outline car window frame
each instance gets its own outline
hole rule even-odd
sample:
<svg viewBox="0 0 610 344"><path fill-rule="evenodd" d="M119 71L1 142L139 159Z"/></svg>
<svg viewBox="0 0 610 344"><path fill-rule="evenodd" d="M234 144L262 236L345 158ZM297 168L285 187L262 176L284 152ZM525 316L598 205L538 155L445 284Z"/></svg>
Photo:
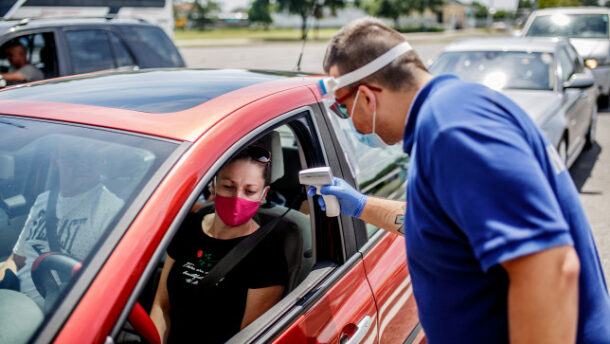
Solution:
<svg viewBox="0 0 610 344"><path fill-rule="evenodd" d="M81 269L69 288L62 296L63 300L45 319L33 336L29 339L29 343L48 343L50 338L54 338L61 330L66 320L70 317L72 312L78 305L82 297L88 290L89 286L95 278L132 222L158 185L178 159L190 146L190 142L179 142L165 138L113 129L105 128L89 125L52 120L27 118L31 120L111 132L143 137L156 140L165 141L177 144L176 148L166 159L134 198L132 203L125 209L122 215L111 223L113 229L98 243L96 253L88 261L84 269Z"/></svg>
<svg viewBox="0 0 610 344"><path fill-rule="evenodd" d="M57 75L59 76L63 75L62 72L66 70L63 56L60 56L60 44L63 48L63 40L62 36L59 31L55 28L50 28L44 27L42 28L18 30L1 36L2 40L0 40L0 46L4 45L11 40L17 38L24 36L30 35L52 33L55 46L55 51L54 51L56 59Z"/></svg>
<svg viewBox="0 0 610 344"><path fill-rule="evenodd" d="M192 206L216 173L231 156L244 146L277 127L288 124L299 142L299 151L305 143L300 141L305 135L318 143L308 152L300 152L302 157L311 154L304 163L310 167L325 164L338 167L338 163L333 148L327 150L328 140L325 136L330 136L328 129L322 131L324 123L319 121L320 110L316 103L291 110L270 120L254 129L232 144L231 148L224 152L214 164L208 168L203 177L193 189L173 220L144 269L108 336L114 340L119 335L132 308L157 268L169 244L190 211ZM350 224L344 218L336 224L339 234L336 239L343 243L339 256L330 258L323 256L318 252L320 236L316 235L317 229L326 228L327 219L318 207L314 205L313 198L308 197L309 208L316 210L309 212L312 226L312 246L314 261L314 266L306 278L269 310L244 329L237 333L230 341L236 340L240 342L244 338L253 338L270 333L270 329L276 336L281 334L281 329L291 323L316 302L318 298L324 295L323 291L332 286L334 279L326 278L333 273L342 275L348 270L344 240L342 233L352 231L341 226L345 223ZM360 257L354 249L351 261ZM325 282L329 285L324 288L313 288ZM300 130L296 128L298 121L309 122L300 124ZM310 132L305 134L302 130Z"/></svg>

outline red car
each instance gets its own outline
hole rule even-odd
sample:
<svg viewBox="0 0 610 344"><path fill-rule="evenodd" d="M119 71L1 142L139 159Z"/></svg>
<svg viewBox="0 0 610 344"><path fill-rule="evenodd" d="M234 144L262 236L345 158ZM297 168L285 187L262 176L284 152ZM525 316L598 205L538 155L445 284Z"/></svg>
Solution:
<svg viewBox="0 0 610 344"><path fill-rule="evenodd" d="M347 216L327 217L298 181L298 171L315 166L330 166L335 176L343 178L363 192L389 198L404 199L408 160L399 146L373 149L359 142L348 123L331 114L319 93L317 77L265 72L229 70L150 70L126 73L106 73L64 78L0 91L0 261L18 261L21 292L0 288L0 342L117 343L158 341L158 334L148 315L168 244L188 213L207 197L209 183L217 171L235 152L262 137L270 138L272 182L267 204L259 210L262 223L292 208L279 222L291 273L283 299L229 341L235 343L424 343L405 257L404 239ZM46 223L56 229L52 235L39 230ZM69 221L56 219L71 212L81 211ZM39 240L38 244L24 248L23 240ZM78 188L94 183L93 191L80 192ZM205 332L193 342L205 342ZM70 191L79 197L64 198ZM6 274L2 283L11 283Z"/></svg>

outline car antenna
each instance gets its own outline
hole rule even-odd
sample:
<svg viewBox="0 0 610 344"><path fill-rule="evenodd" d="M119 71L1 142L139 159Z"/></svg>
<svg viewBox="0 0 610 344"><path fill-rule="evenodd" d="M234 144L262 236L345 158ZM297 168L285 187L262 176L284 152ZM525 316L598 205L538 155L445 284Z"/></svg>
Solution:
<svg viewBox="0 0 610 344"><path fill-rule="evenodd" d="M308 19L310 18L306 18L305 23L306 27L304 35L302 38L303 41L300 53L298 59L297 63L294 69L297 72L301 72L301 63L309 31L310 28L308 24ZM319 0L314 0L311 15L315 20L315 15Z"/></svg>

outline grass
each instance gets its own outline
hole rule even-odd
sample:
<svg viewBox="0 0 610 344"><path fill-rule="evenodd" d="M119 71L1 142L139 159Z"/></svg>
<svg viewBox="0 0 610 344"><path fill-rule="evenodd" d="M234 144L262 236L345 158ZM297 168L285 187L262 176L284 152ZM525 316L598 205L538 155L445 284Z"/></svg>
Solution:
<svg viewBox="0 0 610 344"><path fill-rule="evenodd" d="M238 28L224 28L220 29L198 30L193 29L187 30L176 30L174 33L174 40L193 40L204 39L208 40L219 39L232 39L241 38L266 41L300 41L301 37L301 33L300 29L270 29L266 30L262 29ZM328 40L337 33L339 29L335 28L322 28L316 31L312 28L309 32L308 39L319 40Z"/></svg>

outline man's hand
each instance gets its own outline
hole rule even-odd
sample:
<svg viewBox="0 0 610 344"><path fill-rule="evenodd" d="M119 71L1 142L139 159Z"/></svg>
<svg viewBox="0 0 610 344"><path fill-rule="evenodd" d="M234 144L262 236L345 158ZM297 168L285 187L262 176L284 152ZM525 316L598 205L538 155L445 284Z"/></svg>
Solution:
<svg viewBox="0 0 610 344"><path fill-rule="evenodd" d="M509 276L508 307L509 337L511 343L574 343L576 339L578 316L578 288L580 264L577 254L572 246L561 246L501 263Z"/></svg>
<svg viewBox="0 0 610 344"><path fill-rule="evenodd" d="M342 214L354 217L359 218L365 205L367 200L367 196L360 193L345 181L334 176L332 185L325 185L320 188L320 193L327 195L332 195L336 197L340 205L340 211ZM312 198L316 193L316 188L313 186L309 186L308 195ZM318 202L323 211L325 210L325 206L323 198L319 196Z"/></svg>

